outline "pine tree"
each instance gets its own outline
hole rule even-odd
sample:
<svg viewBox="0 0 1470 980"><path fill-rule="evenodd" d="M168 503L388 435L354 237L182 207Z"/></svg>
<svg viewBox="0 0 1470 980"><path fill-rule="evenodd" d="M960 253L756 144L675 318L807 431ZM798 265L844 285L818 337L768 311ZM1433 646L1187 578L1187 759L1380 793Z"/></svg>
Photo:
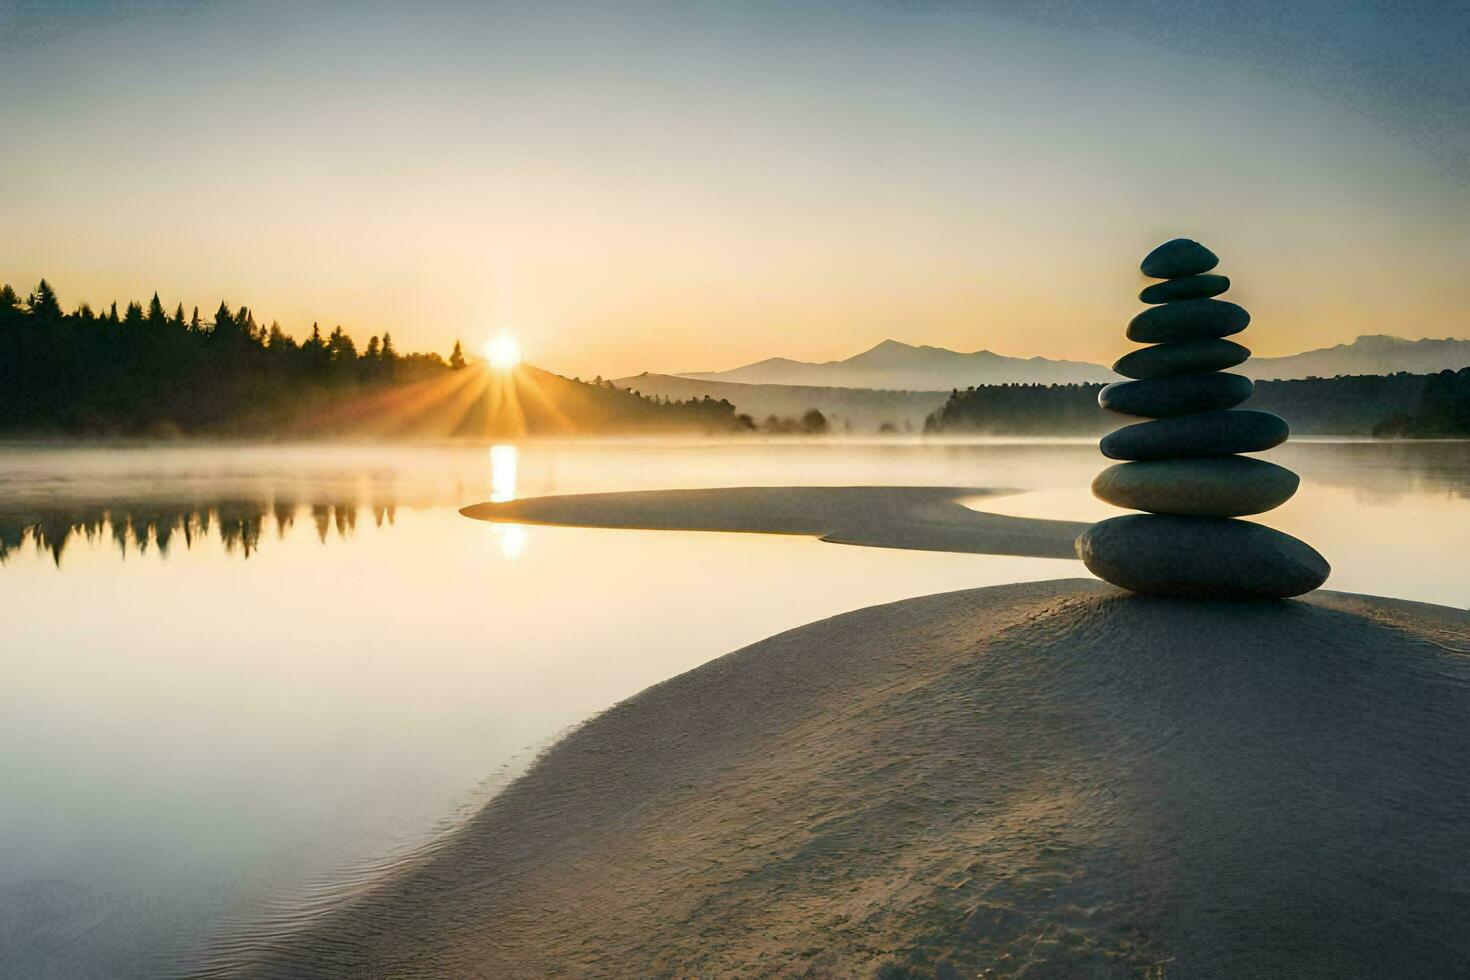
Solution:
<svg viewBox="0 0 1470 980"><path fill-rule="evenodd" d="M453 369L457 370L462 369L466 366L466 362L462 353L460 341L456 340L449 359L449 366Z"/></svg>
<svg viewBox="0 0 1470 980"><path fill-rule="evenodd" d="M189 333L198 334L202 332L203 328L198 307L194 306L188 326Z"/></svg>
<svg viewBox="0 0 1470 980"><path fill-rule="evenodd" d="M355 361L357 354L354 343L338 324L330 336L327 346L333 361L340 362Z"/></svg>
<svg viewBox="0 0 1470 980"><path fill-rule="evenodd" d="M44 320L58 320L63 316L56 293L44 277L39 283L34 293L29 297L28 306L32 315Z"/></svg>
<svg viewBox="0 0 1470 980"><path fill-rule="evenodd" d="M183 307L181 303L179 303L170 321L170 326L181 331L185 329L186 325Z"/></svg>
<svg viewBox="0 0 1470 980"><path fill-rule="evenodd" d="M381 357L384 362L391 362L397 359L398 355L391 339L391 333L384 332L381 351Z"/></svg>
<svg viewBox="0 0 1470 980"><path fill-rule="evenodd" d="M151 327L161 327L166 324L167 317L161 303L158 293L155 291L149 304L147 314L147 320Z"/></svg>
<svg viewBox="0 0 1470 980"><path fill-rule="evenodd" d="M214 339L219 340L232 339L236 331L236 322L227 304L222 300L214 318L213 328L211 332Z"/></svg>
<svg viewBox="0 0 1470 980"><path fill-rule="evenodd" d="M314 322L310 336L301 344L300 349L302 359L308 370L315 372L324 372L331 362L331 356L318 324Z"/></svg>
<svg viewBox="0 0 1470 980"><path fill-rule="evenodd" d="M265 330L257 326L252 312L248 307L242 306L236 315L236 322L240 334L245 340L259 344L264 342Z"/></svg>
<svg viewBox="0 0 1470 980"><path fill-rule="evenodd" d="M284 332L277 321L272 321L266 340L266 346L272 351L288 350L295 347L292 338Z"/></svg>

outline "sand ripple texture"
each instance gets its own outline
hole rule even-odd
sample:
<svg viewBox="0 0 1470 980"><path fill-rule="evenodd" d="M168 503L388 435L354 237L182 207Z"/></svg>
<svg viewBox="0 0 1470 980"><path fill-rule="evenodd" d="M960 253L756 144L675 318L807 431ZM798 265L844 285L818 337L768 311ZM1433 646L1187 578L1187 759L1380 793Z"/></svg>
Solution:
<svg viewBox="0 0 1470 980"><path fill-rule="evenodd" d="M664 976L1311 977L1466 976L1470 964L1470 615L1441 607L1320 592L1303 601L1220 602L1128 596L1093 581L1068 580L963 591L868 608L782 633L651 688L584 724L428 858L276 948L245 972L262 976Z"/></svg>

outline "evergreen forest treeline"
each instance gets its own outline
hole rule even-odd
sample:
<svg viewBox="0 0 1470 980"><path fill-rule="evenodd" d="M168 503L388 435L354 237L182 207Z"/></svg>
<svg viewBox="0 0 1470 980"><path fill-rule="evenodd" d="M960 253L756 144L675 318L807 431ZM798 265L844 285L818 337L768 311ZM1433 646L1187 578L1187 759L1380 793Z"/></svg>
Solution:
<svg viewBox="0 0 1470 980"><path fill-rule="evenodd" d="M1470 368L1427 375L1350 376L1288 380L1256 381L1252 396L1242 407L1272 412L1286 419L1296 435L1373 435L1389 437L1470 437ZM1098 407L1097 396L1103 384L1013 384L975 387L952 392L947 402L928 417L924 431L968 434L1097 436L1120 426L1121 418Z"/></svg>
<svg viewBox="0 0 1470 980"><path fill-rule="evenodd" d="M0 436L374 436L439 437L670 431L751 431L821 433L829 426L820 413L756 423L726 400L707 397L679 401L614 387L602 379L586 383L524 366L496 380L466 361L457 342L448 359L434 353L399 353L389 333L371 337L363 348L339 326L324 336L317 325L299 342L275 323L261 325L250 308L220 304L208 321L178 304L170 314L156 293L146 306L136 301L98 313L85 304L66 314L53 288L44 280L23 300L10 285L0 286ZM1470 372L1469 368L1430 375L1359 376L1259 382L1246 406L1280 414L1297 434L1470 437ZM1098 384L1010 384L958 389L925 423L925 431L1020 435L1098 435L1118 426L1120 420L1097 407Z"/></svg>
<svg viewBox="0 0 1470 980"><path fill-rule="evenodd" d="M464 358L458 342L447 360L436 353L399 353L389 333L371 337L362 349L340 326L324 335L316 323L300 342L274 322L265 327L245 305L233 311L223 301L208 321L178 304L170 314L156 293L147 305L136 302L98 312L85 304L66 314L52 286L45 279L23 300L9 284L0 287L0 436L305 436L365 434L430 437L664 430L722 431L743 427L730 403L709 398L680 401L641 396L604 385L585 384L525 366L492 383Z"/></svg>

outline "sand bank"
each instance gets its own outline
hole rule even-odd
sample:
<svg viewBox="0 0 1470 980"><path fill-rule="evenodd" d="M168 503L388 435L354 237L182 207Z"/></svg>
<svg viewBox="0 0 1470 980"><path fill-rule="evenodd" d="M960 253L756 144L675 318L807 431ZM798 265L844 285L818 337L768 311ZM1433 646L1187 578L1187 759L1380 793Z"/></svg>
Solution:
<svg viewBox="0 0 1470 980"><path fill-rule="evenodd" d="M828 542L919 550L1057 558L1076 558L1073 542L1088 525L1076 522L1013 517L980 512L956 502L963 498L1018 492L1013 490L939 487L750 487L547 496L499 503L481 503L461 509L466 516L488 521L614 528L751 532L815 535Z"/></svg>
<svg viewBox="0 0 1470 980"><path fill-rule="evenodd" d="M258 969L259 975L388 976L960 976L1129 976L1162 964L1167 977L1449 976L1470 973L1470 615L1441 607L1320 592L1303 601L1234 604L1130 597L1089 580L1065 580L943 594L855 611L772 637L647 690L584 724L424 861L279 947Z"/></svg>

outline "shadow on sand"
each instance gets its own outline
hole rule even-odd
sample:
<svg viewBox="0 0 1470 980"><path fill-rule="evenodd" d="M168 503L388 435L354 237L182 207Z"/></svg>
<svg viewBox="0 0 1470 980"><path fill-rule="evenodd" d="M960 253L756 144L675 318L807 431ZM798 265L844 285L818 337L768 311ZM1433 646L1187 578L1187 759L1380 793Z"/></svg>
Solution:
<svg viewBox="0 0 1470 980"><path fill-rule="evenodd" d="M583 725L425 860L272 950L255 968L260 975L744 975L808 971L814 975L1132 976L1151 970L1192 977L1452 976L1470 972L1470 847L1470 615L1442 607L1321 592L1301 601L1225 602L1130 597L1093 581L1067 580L963 591L863 609L782 633L644 691Z"/></svg>

